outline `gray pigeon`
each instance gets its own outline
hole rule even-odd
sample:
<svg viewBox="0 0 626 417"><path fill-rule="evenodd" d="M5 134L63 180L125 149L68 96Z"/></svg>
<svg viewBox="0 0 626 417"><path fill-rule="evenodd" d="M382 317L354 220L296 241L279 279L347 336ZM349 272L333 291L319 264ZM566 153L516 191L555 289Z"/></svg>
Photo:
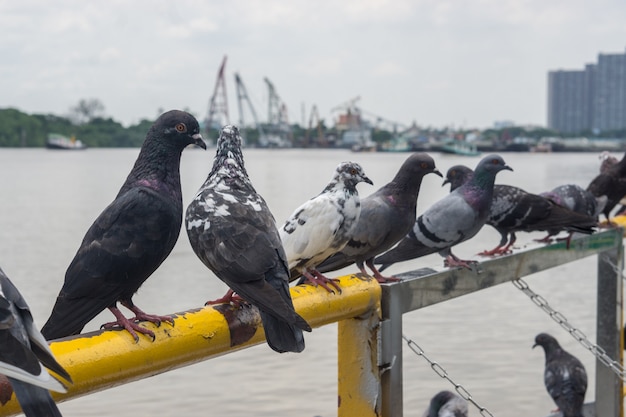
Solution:
<svg viewBox="0 0 626 417"><path fill-rule="evenodd" d="M201 136L197 120L190 113L174 110L165 113L159 117L149 130L134 166L115 199L99 216L88 230L75 256L67 270L64 284L58 296L50 317L42 329L42 334L49 340L80 333L85 325L107 307L118 320L102 327L123 326L138 341L137 331L154 338L153 332L137 324L134 320L147 320L158 324L162 321L174 322L171 317L146 314L133 303L132 297L143 283L170 254L178 238L182 222L182 198L179 169L182 152L189 144L207 148ZM117 306L118 301L136 315L133 319L126 319Z"/></svg>
<svg viewBox="0 0 626 417"><path fill-rule="evenodd" d="M595 197L592 193L577 185L573 184L564 184L556 187L550 191L541 193L540 195L549 199L560 205L578 213L592 217L597 218L602 212L607 201L607 197L603 196L599 198Z"/></svg>
<svg viewBox="0 0 626 417"><path fill-rule="evenodd" d="M540 345L544 350L546 360L544 374L544 382L548 392L562 413L564 417L583 417L582 409L587 386L587 375L583 364L575 357L563 349L561 347L556 339L547 333L542 333L536 336L533 348Z"/></svg>
<svg viewBox="0 0 626 417"><path fill-rule="evenodd" d="M486 223L496 229L501 234L501 240L496 248L482 252L482 255L491 256L509 253L512 246L516 240L516 232L548 231L552 234L557 234L561 231L577 232L591 234L597 225L596 219L590 216L577 213L544 197L529 193L517 187L506 185L496 184L494 188L493 197L489 215ZM448 170L444 184L451 183L451 190L456 189L471 177L472 169L462 165L455 165Z"/></svg>
<svg viewBox="0 0 626 417"><path fill-rule="evenodd" d="M598 198L603 196L607 196L607 202L602 212L608 221L611 212L614 208L626 194L626 152L624 156L618 163L609 164L602 168L601 172L591 181L587 188L594 196Z"/></svg>
<svg viewBox="0 0 626 417"><path fill-rule="evenodd" d="M468 402L459 396L459 395L444 389L431 398L428 409L424 412L423 417L468 417Z"/></svg>
<svg viewBox="0 0 626 417"><path fill-rule="evenodd" d="M475 236L487 220L491 208L495 177L497 173L503 170L512 170L499 155L492 154L485 157L479 162L472 177L466 182L430 207L418 218L410 232L399 242L397 246L375 259L375 264L382 264L381 271L394 263L420 257L437 252L445 259L444 265L451 267L459 266L471 269L475 262L461 260L450 251L452 247Z"/></svg>
<svg viewBox="0 0 626 417"><path fill-rule="evenodd" d="M241 137L237 128L233 126L224 126L218 139L216 154L211 172L186 211L186 229L192 248L201 261L242 298L259 308L268 345L277 352L301 352L305 346L302 330L311 331L311 327L295 312L289 290L289 269L274 218L264 200L255 190L245 169L241 146Z"/></svg>
<svg viewBox="0 0 626 417"><path fill-rule="evenodd" d="M67 381L72 382L70 376L56 360L43 336L35 327L33 317L27 304L18 290L0 268L0 374L7 376L25 415L29 417L46 416L62 416L48 390L65 393L67 388L47 371L46 367L52 370Z"/></svg>
<svg viewBox="0 0 626 417"><path fill-rule="evenodd" d="M393 180L368 197L361 199L361 211L359 219L346 246L339 252L333 255L317 266L317 270L323 273L340 269L355 263L363 275L367 275L364 263L372 270L374 278L381 283L396 279L391 277L383 277L373 264L375 256L388 250L410 231L416 219L416 202L423 177L427 174L432 173L442 176L435 166L434 160L428 155L424 153L414 153L402 165Z"/></svg>
<svg viewBox="0 0 626 417"><path fill-rule="evenodd" d="M333 178L321 193L298 207L279 230L281 239L286 253L292 278L302 275L307 281L315 285L320 285L328 291L333 292L327 284L331 285L340 292L340 288L334 281L327 278L315 268L327 258L343 249L348 242L357 224L361 210L360 201L356 186L360 182L373 183L365 174L360 165L354 162L342 162L337 166Z"/></svg>

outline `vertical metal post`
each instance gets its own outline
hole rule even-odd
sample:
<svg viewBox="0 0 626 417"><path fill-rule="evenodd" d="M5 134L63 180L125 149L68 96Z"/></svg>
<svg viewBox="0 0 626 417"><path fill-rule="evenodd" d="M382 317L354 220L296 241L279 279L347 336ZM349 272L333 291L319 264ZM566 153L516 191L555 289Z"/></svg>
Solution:
<svg viewBox="0 0 626 417"><path fill-rule="evenodd" d="M607 355L623 364L622 319L623 304L622 295L623 246L621 243L616 249L598 254L597 315L597 345L606 351ZM595 394L596 416L619 417L623 416L622 397L623 384L621 379L597 359L596 366L596 390Z"/></svg>
<svg viewBox="0 0 626 417"><path fill-rule="evenodd" d="M338 321L338 417L380 417L380 379L377 360L378 356L378 335L380 319L380 308L368 312L365 316Z"/></svg>
<svg viewBox="0 0 626 417"><path fill-rule="evenodd" d="M381 302L382 314L380 337L380 354L379 365L381 381L382 399L382 417L403 417L403 390L402 325L403 305L401 297L401 287L397 285L383 285Z"/></svg>

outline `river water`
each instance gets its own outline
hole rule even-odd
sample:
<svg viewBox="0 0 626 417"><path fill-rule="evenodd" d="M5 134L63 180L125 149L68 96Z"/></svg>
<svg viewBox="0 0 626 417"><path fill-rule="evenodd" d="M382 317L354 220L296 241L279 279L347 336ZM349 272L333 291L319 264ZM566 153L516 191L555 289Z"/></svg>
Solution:
<svg viewBox="0 0 626 417"><path fill-rule="evenodd" d="M89 226L116 194L138 154L138 149L90 149L79 153L38 149L0 149L0 265L27 298L39 326L45 322L63 281L64 273ZM60 404L64 416L204 416L211 415L284 417L289 416L332 416L337 414L337 328L334 323L305 335L307 347L302 354L278 354L262 345ZM470 391L474 399L498 416L544 416L555 408L543 385L544 351L531 348L536 333L551 332L565 348L582 360L590 377L586 401L594 400L595 359L512 284L503 285L407 314L404 318L404 333L418 343L432 359L438 361L453 379ZM243 150L251 181L264 197L280 224L298 205L322 191L339 161L350 160L359 161L375 185L360 184L358 188L363 197L389 181L409 154L399 153L355 153L345 150ZM133 301L147 312L165 314L192 309L223 294L227 288L198 261L183 230L172 254L138 292ZM596 260L594 256L526 279L530 286L593 340L595 340ZM599 170L598 154L550 154L506 153L503 158L515 170L500 173L496 182L518 186L536 194L567 182L586 186ZM404 346L404 416L421 416L431 396L443 389L454 389L431 370L428 364ZM181 169L184 205L188 204L210 170L215 151L189 150L184 151ZM485 227L475 238L457 247L455 254L467 258L496 245L500 237L491 227ZM430 175L424 179L418 202L418 214L449 191L438 176ZM392 266L388 272L397 273L428 266L441 267L442 261L437 254ZM462 162L473 168L480 158L433 154L437 166L443 174L451 166ZM94 330L114 317L106 310L84 329ZM528 244L544 234L519 234L518 247ZM479 415L478 410L470 408L470 415ZM343 272L356 272L355 266Z"/></svg>

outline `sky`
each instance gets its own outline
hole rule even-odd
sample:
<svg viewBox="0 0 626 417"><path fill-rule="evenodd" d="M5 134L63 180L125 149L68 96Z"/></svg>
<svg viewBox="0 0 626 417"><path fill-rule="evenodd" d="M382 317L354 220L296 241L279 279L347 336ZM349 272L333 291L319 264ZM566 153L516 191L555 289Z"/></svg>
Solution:
<svg viewBox="0 0 626 417"><path fill-rule="evenodd" d="M219 66L227 55L225 76L230 123L240 123L233 73L239 72L259 119L267 121L268 93L264 78L270 79L288 110L289 122L307 125L314 104L327 125L332 125L345 104L358 97L356 104L366 117L375 117L407 126L414 122L423 127L489 128L497 121L511 121L518 125L546 126L547 74L550 70L583 68L586 63L596 62L599 53L624 53L626 49L626 3L622 0L389 0L214 0L56 1L0 0L0 108L12 107L28 113L49 113L64 116L82 99L98 99L105 105L104 115L127 125L154 118L163 110L186 109L202 120L207 116ZM253 121L247 109L243 117L246 124Z"/></svg>

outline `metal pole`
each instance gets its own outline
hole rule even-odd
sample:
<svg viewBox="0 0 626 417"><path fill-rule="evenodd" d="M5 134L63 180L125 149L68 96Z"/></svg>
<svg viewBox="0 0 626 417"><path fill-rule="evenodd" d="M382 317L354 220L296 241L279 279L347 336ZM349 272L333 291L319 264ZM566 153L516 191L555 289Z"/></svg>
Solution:
<svg viewBox="0 0 626 417"><path fill-rule="evenodd" d="M623 266L623 244L620 243L616 249L604 252L598 253L597 315L597 345L606 351L608 356L623 364L622 316L623 308L622 292L623 288L622 274ZM596 360L596 390L595 394L596 416L619 417L623 415L622 398L623 384L621 379L601 362Z"/></svg>
<svg viewBox="0 0 626 417"><path fill-rule="evenodd" d="M381 301L382 311L382 318L380 334L380 353L379 366L381 379L382 407L382 417L403 417L403 390L402 327L403 317L402 286L392 284L382 286L382 297Z"/></svg>

